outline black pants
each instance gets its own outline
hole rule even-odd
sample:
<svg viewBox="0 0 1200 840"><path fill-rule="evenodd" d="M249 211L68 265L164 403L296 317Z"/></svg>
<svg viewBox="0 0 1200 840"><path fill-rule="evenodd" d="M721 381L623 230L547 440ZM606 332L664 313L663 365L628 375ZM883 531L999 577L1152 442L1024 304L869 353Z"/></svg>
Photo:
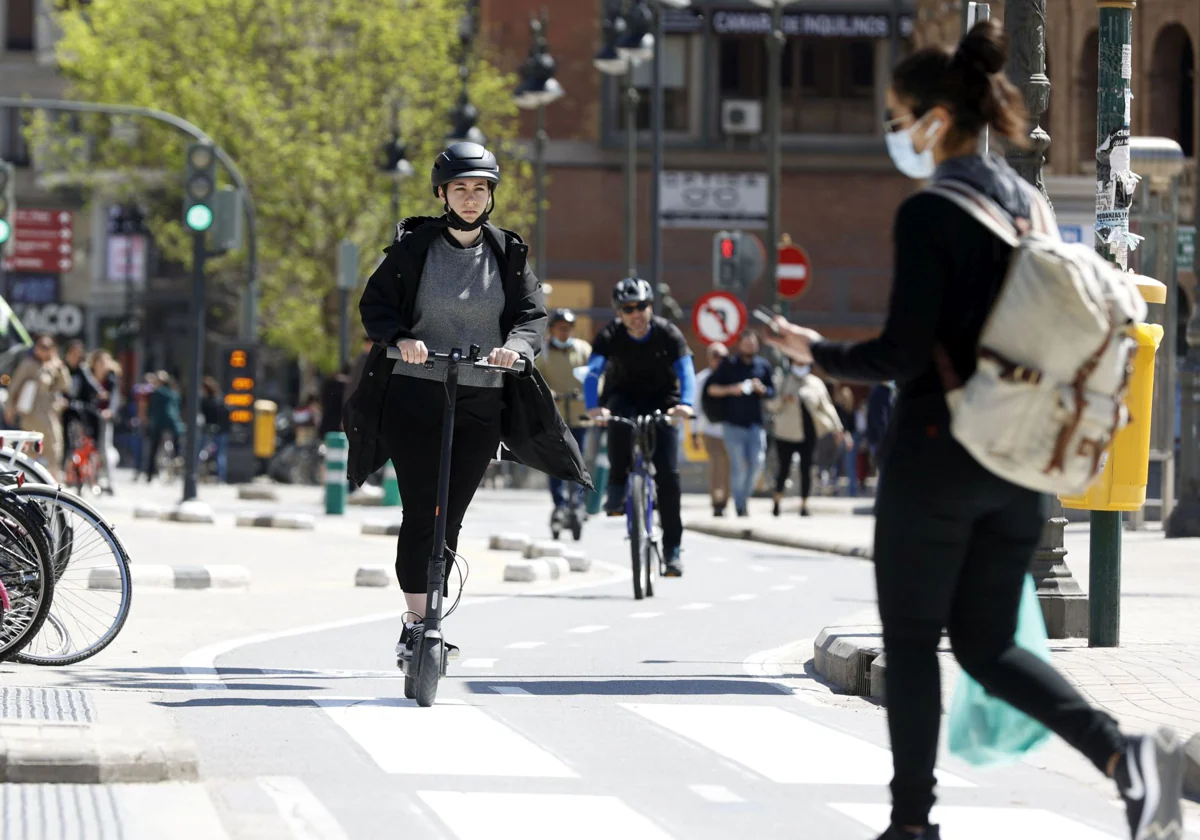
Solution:
<svg viewBox="0 0 1200 840"><path fill-rule="evenodd" d="M656 501L663 532L663 549L668 551L681 545L683 528L681 518L681 488L678 465L679 438L677 429L673 426L659 425L656 430L656 441L652 461L655 467ZM623 493L632 465L633 430L623 425L611 424L608 428L608 453L610 464L609 487ZM614 415L631 418L653 412L663 407L657 403L649 404L615 394L609 401L609 409Z"/></svg>
<svg viewBox="0 0 1200 840"><path fill-rule="evenodd" d="M874 558L886 661L888 716L894 765L892 822L899 825L925 825L934 801L934 773L941 709L940 676L936 651L944 628L948 629L953 652L964 670L989 692L1047 726L1102 769L1124 743L1115 720L1090 705L1051 665L1013 644L1023 583L1046 517L1045 497L994 477L952 439L944 423L919 423L897 429L878 492Z"/></svg>
<svg viewBox="0 0 1200 840"><path fill-rule="evenodd" d="M426 593L428 588L428 566L433 554L443 411L445 392L443 383L394 375L387 389L382 432L396 472L403 510L397 545L396 574L402 590L407 593ZM446 534L447 562L456 548L464 515L499 445L503 389L458 386L452 447Z"/></svg>
<svg viewBox="0 0 1200 840"><path fill-rule="evenodd" d="M813 465L815 445L815 436L809 435L804 441L798 442L787 441L776 438L775 442L777 459L777 468L775 490L777 494L783 494L791 471L792 461L799 454L800 466L800 499L807 500L811 494Z"/></svg>

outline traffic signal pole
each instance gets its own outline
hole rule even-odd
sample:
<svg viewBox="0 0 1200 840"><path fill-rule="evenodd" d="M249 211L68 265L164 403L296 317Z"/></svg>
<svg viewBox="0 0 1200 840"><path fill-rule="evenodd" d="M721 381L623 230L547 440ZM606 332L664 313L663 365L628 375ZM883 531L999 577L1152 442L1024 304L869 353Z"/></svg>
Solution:
<svg viewBox="0 0 1200 840"><path fill-rule="evenodd" d="M186 451L183 498L184 503L197 498L197 472L199 437L199 425L197 418L200 413L200 384L203 374L203 365L205 334L205 292L204 261L206 256L205 231L195 231L193 235L192 362L185 405L186 438L185 447Z"/></svg>

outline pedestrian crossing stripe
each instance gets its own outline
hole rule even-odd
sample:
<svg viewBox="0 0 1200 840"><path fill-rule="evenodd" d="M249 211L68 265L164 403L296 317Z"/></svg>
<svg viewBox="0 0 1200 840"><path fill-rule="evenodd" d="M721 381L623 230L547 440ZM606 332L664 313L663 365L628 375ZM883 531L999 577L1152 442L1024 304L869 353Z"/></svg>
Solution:
<svg viewBox="0 0 1200 840"><path fill-rule="evenodd" d="M1116 836L1046 810L1031 808L959 806L935 806L930 817L931 822L940 825L942 837L968 837L972 840L1010 840L1015 837L1052 837L1056 840L1113 840ZM891 807L887 805L848 803L829 805L835 810L877 832L885 832L890 822Z"/></svg>
<svg viewBox="0 0 1200 840"><path fill-rule="evenodd" d="M512 793L475 793L444 791L422 791L417 794L450 829L458 840L561 840L566 837L576 840L612 840L617 837L632 840L673 840L670 836L649 819L631 808L617 797L586 795Z"/></svg>

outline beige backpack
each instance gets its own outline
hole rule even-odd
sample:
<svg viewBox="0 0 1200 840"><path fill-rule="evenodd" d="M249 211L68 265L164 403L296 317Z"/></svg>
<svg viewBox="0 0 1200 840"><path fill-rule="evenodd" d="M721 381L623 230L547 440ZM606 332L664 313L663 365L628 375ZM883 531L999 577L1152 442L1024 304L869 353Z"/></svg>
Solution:
<svg viewBox="0 0 1200 840"><path fill-rule="evenodd" d="M963 181L941 180L925 189L953 202L1014 249L1005 280L981 334L976 372L965 383L959 382L942 347L934 350L951 414L953 436L989 471L1015 484L1050 494L1084 493L1103 467L1103 460L1116 432L1129 422L1124 402L1135 344L1131 328L1146 317L1147 307L1131 277L1084 245L1062 242L1049 206L1040 193L1027 185L1033 208L1032 230L1026 220L1013 221L996 203Z"/></svg>

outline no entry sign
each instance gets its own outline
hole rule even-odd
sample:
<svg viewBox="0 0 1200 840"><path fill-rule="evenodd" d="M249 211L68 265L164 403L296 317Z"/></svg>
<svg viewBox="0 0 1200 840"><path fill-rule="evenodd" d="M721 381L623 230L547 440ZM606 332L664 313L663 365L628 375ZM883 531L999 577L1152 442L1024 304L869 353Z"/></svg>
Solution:
<svg viewBox="0 0 1200 840"><path fill-rule="evenodd" d="M728 292L714 291L703 296L696 304L693 311L693 328L698 337L707 345L719 342L728 343L741 333L747 324L748 314L745 306L737 296Z"/></svg>
<svg viewBox="0 0 1200 840"><path fill-rule="evenodd" d="M794 300L802 296L807 289L811 280L811 262L806 252L797 245L788 244L780 246L778 251L777 276L777 289L779 297L784 300Z"/></svg>

